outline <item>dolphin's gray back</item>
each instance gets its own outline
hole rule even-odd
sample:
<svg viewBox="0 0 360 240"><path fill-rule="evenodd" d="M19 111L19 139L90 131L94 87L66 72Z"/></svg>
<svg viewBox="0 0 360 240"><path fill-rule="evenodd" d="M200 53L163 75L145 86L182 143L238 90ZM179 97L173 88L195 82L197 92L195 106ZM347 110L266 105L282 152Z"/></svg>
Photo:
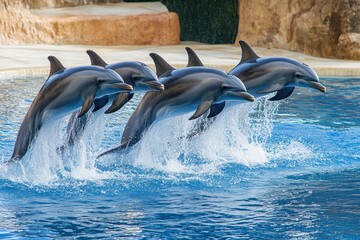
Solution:
<svg viewBox="0 0 360 240"><path fill-rule="evenodd" d="M270 84L279 82L280 83L286 79L291 78L291 73L296 71L292 70L297 67L301 67L299 62L286 58L277 58L259 58L252 61L252 60L239 64L228 73L239 77L246 87L249 93L253 94L257 97L261 97L256 92Z"/></svg>

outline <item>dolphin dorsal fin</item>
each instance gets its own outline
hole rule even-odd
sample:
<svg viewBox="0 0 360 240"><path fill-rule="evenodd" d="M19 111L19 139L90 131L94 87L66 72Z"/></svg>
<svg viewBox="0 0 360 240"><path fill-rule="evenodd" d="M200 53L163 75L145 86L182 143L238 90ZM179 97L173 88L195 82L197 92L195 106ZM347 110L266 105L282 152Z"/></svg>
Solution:
<svg viewBox="0 0 360 240"><path fill-rule="evenodd" d="M98 54L91 50L87 50L86 52L89 56L91 61L91 65L105 67L107 65L108 65Z"/></svg>
<svg viewBox="0 0 360 240"><path fill-rule="evenodd" d="M165 73L176 69L174 68L168 63L159 55L155 53L149 53L150 57L153 59L156 69L156 73L158 77L159 77Z"/></svg>
<svg viewBox="0 0 360 240"><path fill-rule="evenodd" d="M186 49L188 56L188 62L187 67L196 66L204 66L203 64L195 52L189 47L184 48Z"/></svg>
<svg viewBox="0 0 360 240"><path fill-rule="evenodd" d="M66 69L62 64L57 58L53 56L49 56L48 59L50 62L50 70L49 77L56 73L56 72L61 71Z"/></svg>
<svg viewBox="0 0 360 240"><path fill-rule="evenodd" d="M244 41L240 40L239 43L241 47L242 51L242 55L240 63L242 63L246 61L251 59L255 59L259 58L259 57L249 45Z"/></svg>

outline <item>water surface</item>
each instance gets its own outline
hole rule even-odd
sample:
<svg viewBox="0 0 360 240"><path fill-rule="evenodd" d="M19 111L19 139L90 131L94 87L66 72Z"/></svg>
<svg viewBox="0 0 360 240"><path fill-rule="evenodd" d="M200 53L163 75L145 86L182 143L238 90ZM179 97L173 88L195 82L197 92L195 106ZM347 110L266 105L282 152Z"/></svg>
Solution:
<svg viewBox="0 0 360 240"><path fill-rule="evenodd" d="M98 154L119 144L122 130L129 116L141 97L135 97L125 108L112 115L100 115L91 120L82 140L62 157L54 149L65 142L66 119L46 127L41 132L32 150L20 163L0 167L0 238L7 239L73 239L232 239L360 239L360 233L360 79L322 79L328 90L325 94L306 89L296 89L294 94L287 100L275 103L262 100L225 110L207 132L188 141L184 137L193 127L194 123L187 120L189 116L183 116L166 120L153 125L135 149L128 153L95 160ZM33 78L0 80L0 155L4 161L10 158L18 129L27 110L44 81L43 76Z"/></svg>

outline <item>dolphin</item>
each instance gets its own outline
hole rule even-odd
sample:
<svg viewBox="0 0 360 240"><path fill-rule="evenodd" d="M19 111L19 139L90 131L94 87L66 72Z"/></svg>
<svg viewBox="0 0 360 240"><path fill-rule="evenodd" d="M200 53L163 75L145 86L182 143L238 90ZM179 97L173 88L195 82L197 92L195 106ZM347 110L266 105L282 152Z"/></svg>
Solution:
<svg viewBox="0 0 360 240"><path fill-rule="evenodd" d="M319 82L319 78L315 71L311 67L306 64L290 58L280 57L259 57L254 51L246 42L241 40L239 41L242 51L242 55L240 63L231 70L230 69L229 74L236 76L243 82L248 92L257 98L276 92L275 96L269 99L271 101L276 101L284 99L290 96L296 87L300 87L313 88L322 92L326 92L326 87ZM191 66L200 66L203 64L191 48L188 52L188 61ZM210 114L207 116L210 118L222 111L225 106L225 102L222 102L212 105Z"/></svg>
<svg viewBox="0 0 360 240"><path fill-rule="evenodd" d="M326 87L319 82L319 78L315 71L308 65L299 61L290 58L280 57L259 57L249 45L244 41L239 41L242 51L242 57L240 63L232 69L229 73L238 77L243 81L249 92L256 97L260 97L272 93L276 92L276 95L268 100L274 101L284 99L291 95L295 88L295 86L302 87L313 88L322 92L326 92Z"/></svg>
<svg viewBox="0 0 360 240"><path fill-rule="evenodd" d="M108 105L110 105L108 109L104 112L107 114L112 113L122 108L126 103L132 99L134 92L153 91L164 91L164 85L159 82L158 78L152 69L147 65L141 62L135 61L128 61L111 64L107 64L97 53L91 50L87 50L86 52L89 56L91 61L91 65L100 66L106 69L111 69L118 73L123 78L124 82L132 86L134 91L130 92L123 92L105 96L101 98L95 99L94 104L93 113ZM88 118L92 113L89 110L89 113L80 118L77 117L80 112L76 111L70 117L67 128L67 145L73 145L77 138L81 136L85 129ZM64 149L66 147L61 145L60 149Z"/></svg>
<svg viewBox="0 0 360 240"><path fill-rule="evenodd" d="M95 107L93 111L96 111L106 105L109 100L113 100L111 105L105 112L106 114L115 112L121 108L128 101L132 98L134 94L133 92L156 91L163 91L164 87L158 80L158 78L154 72L149 66L144 63L136 61L131 61L119 62L111 64L107 64L98 54L91 50L88 50L87 53L89 55L92 65L101 66L107 69L111 69L118 73L124 80L124 82L128 84L133 86L133 90L131 93L127 92L116 94L99 99L95 103Z"/></svg>
<svg viewBox="0 0 360 240"><path fill-rule="evenodd" d="M268 58L259 57L249 45L244 41L239 41L242 51L242 55L240 63L228 72L238 77L244 84L248 92L257 98L276 92L275 96L271 97L269 101L276 101L284 99L290 96L296 87L302 87L313 88L322 92L326 92L326 87L319 82L319 78L315 71L311 67L306 64L290 58L280 57L266 57ZM188 136L193 136L200 132L204 131L211 123L214 119L213 117L220 113L225 108L225 101L213 104L210 109L210 112L207 118L212 118L211 121L207 120L208 121L203 120L198 127L198 129L192 131ZM195 66L201 66L202 63L194 51L190 49L188 52L188 62Z"/></svg>
<svg viewBox="0 0 360 240"><path fill-rule="evenodd" d="M18 132L12 156L9 161L20 160L26 153L29 147L32 143L43 125L61 118L70 113L80 108L79 117L83 116L92 106L95 99L108 95L124 91L128 92L132 90L132 86L123 82L123 80L115 71L96 66L87 66L71 68L66 69L57 58L53 56L49 56L50 66L50 73L46 81L35 98L26 114Z"/></svg>
<svg viewBox="0 0 360 240"><path fill-rule="evenodd" d="M150 56L154 61L156 68L157 75L161 77L159 81L165 85L165 90L161 92L147 92L144 96L135 110L130 117L124 129L120 146L102 153L99 157L125 149L134 145L139 142L145 132L151 125L155 121L174 116L185 114L189 112L195 111L189 120L196 119L205 113L215 103L220 99L232 101L237 101L240 99L245 99L249 101L254 101L254 97L246 92L245 86L237 77L230 75L223 71L212 68L202 67L189 67L177 70L171 66L161 57L155 53L151 53Z"/></svg>

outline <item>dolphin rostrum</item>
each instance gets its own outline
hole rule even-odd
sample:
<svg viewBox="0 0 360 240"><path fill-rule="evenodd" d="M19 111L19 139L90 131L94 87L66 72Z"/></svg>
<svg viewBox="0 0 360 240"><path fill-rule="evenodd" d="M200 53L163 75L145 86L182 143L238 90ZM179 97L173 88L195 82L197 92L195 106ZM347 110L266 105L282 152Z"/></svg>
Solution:
<svg viewBox="0 0 360 240"><path fill-rule="evenodd" d="M154 53L149 54L154 61L156 68L157 75L161 76L160 81L165 85L165 90L161 92L150 92L146 93L126 124L122 137L121 144L119 147L107 151L98 157L118 151L134 145L141 139L144 133L151 125L155 121L174 116L185 114L195 110L195 112L188 120L196 119L208 111L211 105L220 100L232 100L237 101L241 99L245 99L249 101L254 101L254 97L246 92L246 88L243 84L237 77L230 75L223 71L211 68L203 67L189 67L182 69L176 70L171 66L161 57Z"/></svg>
<svg viewBox="0 0 360 240"><path fill-rule="evenodd" d="M91 50L87 50L87 54L89 55L92 65L104 67L106 69L111 69L118 73L123 78L124 82L132 86L134 91L130 92L123 92L102 97L95 100L92 112L95 112L110 104L110 107L104 112L107 114L112 113L123 107L126 103L132 99L134 92L151 91L160 91L164 90L164 86L158 80L158 78L152 69L147 65L141 62L133 61L128 61L111 64L107 64L98 54ZM77 138L81 137L86 125L88 117L89 113L80 118L77 118L78 112L74 112L70 117L67 129L67 144L72 145ZM65 146L60 147L64 148Z"/></svg>
<svg viewBox="0 0 360 240"><path fill-rule="evenodd" d="M57 58L49 55L50 67L50 73L47 80L35 98L26 114L18 132L12 156L10 160L20 160L26 153L29 147L43 125L57 119L59 119L72 112L80 108L79 117L83 116L92 106L95 99L107 95L125 91L132 91L132 86L124 83L122 79L115 71L95 66L89 66L70 68L66 69Z"/></svg>

